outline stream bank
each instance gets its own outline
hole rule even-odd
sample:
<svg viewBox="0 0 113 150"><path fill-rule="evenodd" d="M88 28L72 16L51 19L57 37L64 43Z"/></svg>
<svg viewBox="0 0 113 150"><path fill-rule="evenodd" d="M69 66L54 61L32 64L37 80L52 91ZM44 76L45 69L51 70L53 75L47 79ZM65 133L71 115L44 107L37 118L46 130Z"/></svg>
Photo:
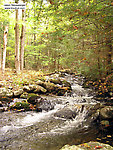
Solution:
<svg viewBox="0 0 113 150"><path fill-rule="evenodd" d="M107 135L107 129L112 127L112 115L106 117L109 111L112 114L112 110L110 107L108 111L108 109L104 103L102 104L94 99L94 95L95 95L91 89L83 89L82 85L84 81L83 77L72 75L65 73L63 73L62 81L64 79L70 83L72 91L65 92L64 96L53 95L40 95L42 99L50 103L44 103L43 106L47 105L47 107L42 107L40 111L36 112L32 111L26 111L24 112L15 110L11 111L7 111L0 113L0 141L0 149L7 149L11 150L15 149L28 150L26 149L39 150L59 150L63 145L68 144L72 145L73 144L79 144L93 140L101 140L102 136L105 138ZM109 139L109 144L113 145L112 140L112 133L110 133L111 138L107 137L105 142ZM40 101L36 97L31 101L35 106L34 102ZM16 100L21 100L20 98L16 98ZM106 135L102 133L106 133Z"/></svg>

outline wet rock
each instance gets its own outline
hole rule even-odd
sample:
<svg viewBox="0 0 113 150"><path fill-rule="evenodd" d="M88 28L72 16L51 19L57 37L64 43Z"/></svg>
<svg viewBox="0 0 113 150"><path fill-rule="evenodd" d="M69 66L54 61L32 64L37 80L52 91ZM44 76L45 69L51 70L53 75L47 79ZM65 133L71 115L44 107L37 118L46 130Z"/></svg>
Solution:
<svg viewBox="0 0 113 150"><path fill-rule="evenodd" d="M113 117L113 106L106 106L100 110L100 117L103 119L112 119Z"/></svg>
<svg viewBox="0 0 113 150"><path fill-rule="evenodd" d="M76 110L71 110L70 108L66 107L62 109L55 113L54 116L57 117L68 119L72 119L76 117L77 113L76 114Z"/></svg>
<svg viewBox="0 0 113 150"><path fill-rule="evenodd" d="M62 88L59 87L58 91L57 89L57 96L63 96L64 94L70 90L70 88L68 87L60 87Z"/></svg>
<svg viewBox="0 0 113 150"><path fill-rule="evenodd" d="M107 144L100 143L98 142L94 142L92 141L88 143L84 143L76 146L77 145L69 146L71 145L66 145L62 148L59 150L93 150L97 149L108 150L113 150L113 147Z"/></svg>
<svg viewBox="0 0 113 150"><path fill-rule="evenodd" d="M71 90L71 85L68 81L64 80L63 79L62 84L64 87L70 87Z"/></svg>
<svg viewBox="0 0 113 150"><path fill-rule="evenodd" d="M41 101L40 102L38 105L36 110L39 111L43 110L48 111L54 109L54 105L52 104L51 103L49 100L43 99L45 100Z"/></svg>
<svg viewBox="0 0 113 150"><path fill-rule="evenodd" d="M34 94L30 97L29 97L27 101L31 104L34 105L32 106L36 108L34 109L38 112L42 111L43 110L48 111L54 109L54 105L52 104L51 103L49 100L45 99L38 95Z"/></svg>
<svg viewBox="0 0 113 150"><path fill-rule="evenodd" d="M44 99L42 97L35 95L37 94L32 94L28 99L27 101L31 104L36 105L38 106Z"/></svg>

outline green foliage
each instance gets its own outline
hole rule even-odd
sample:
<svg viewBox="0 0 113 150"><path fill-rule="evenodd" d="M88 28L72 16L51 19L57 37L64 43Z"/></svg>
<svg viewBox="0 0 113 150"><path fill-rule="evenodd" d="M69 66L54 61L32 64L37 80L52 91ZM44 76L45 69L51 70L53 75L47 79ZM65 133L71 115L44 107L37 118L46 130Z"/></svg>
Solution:
<svg viewBox="0 0 113 150"><path fill-rule="evenodd" d="M113 11L113 3L109 0L103 1L97 0L99 1L90 0L92 1L82 1L84 0L77 1L67 0L57 1L58 0L46 1L47 5L41 0L36 1L26 1L27 6L26 13L26 20L25 24L26 28L25 43L25 60L24 64L25 69L29 69L42 70L47 72L61 69L70 68L74 68L78 73L82 73L90 78L94 79L103 77L110 73L112 69L113 64L112 59L113 59L112 55L113 25L113 21L112 17ZM14 68L14 52L15 46L14 24L15 26L14 17L14 11L10 10L3 10L0 14L0 24L2 28L0 30L0 36L2 40L3 34L3 29L4 25L9 24L9 28L7 50L7 58L6 63L7 67L11 67ZM22 24L21 19L18 23ZM1 2L0 9L2 6ZM111 51L109 50L111 46ZM3 41L2 46L3 48Z"/></svg>

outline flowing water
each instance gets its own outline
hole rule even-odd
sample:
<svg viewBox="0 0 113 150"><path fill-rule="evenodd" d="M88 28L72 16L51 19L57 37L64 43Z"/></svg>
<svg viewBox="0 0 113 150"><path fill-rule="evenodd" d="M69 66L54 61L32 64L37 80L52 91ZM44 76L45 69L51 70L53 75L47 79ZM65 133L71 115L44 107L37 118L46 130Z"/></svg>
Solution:
<svg viewBox="0 0 113 150"><path fill-rule="evenodd" d="M57 150L67 143L70 144L78 144L89 141L95 139L98 132L97 128L95 124L92 124L91 117L89 120L88 114L90 109L97 104L96 100L94 100L93 96L93 92L89 89L85 89L81 86L83 81L83 77L78 77L76 76L74 77L70 75L66 75L66 80L67 80L71 83L72 87L72 93L70 94L66 93L65 96L49 96L45 97L53 104L54 104L54 109L49 111L48 112L44 111L38 113L30 111L28 112L24 112L16 113L8 112L0 113L0 149L3 150L53 150Z"/></svg>

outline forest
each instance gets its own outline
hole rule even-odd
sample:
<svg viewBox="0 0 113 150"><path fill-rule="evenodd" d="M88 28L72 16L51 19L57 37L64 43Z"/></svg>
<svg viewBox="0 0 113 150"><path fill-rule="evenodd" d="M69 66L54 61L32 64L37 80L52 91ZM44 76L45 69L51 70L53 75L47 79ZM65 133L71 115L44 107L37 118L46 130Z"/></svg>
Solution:
<svg viewBox="0 0 113 150"><path fill-rule="evenodd" d="M69 69L73 69L77 72L85 75L94 79L98 79L106 76L112 73L113 65L113 48L113 15L113 2L110 0L102 1L104 0L80 0L76 1L70 0L69 1L65 0L61 1L55 0L40 0L30 1L24 0L23 3L26 3L26 10L3 9L3 5L7 3L7 1L1 0L0 7L0 24L1 28L0 35L0 66L4 71L5 67L7 68L15 68L17 72L24 69L27 70L39 70L48 72L58 70ZM8 34L6 35L7 39L7 44L5 44L4 38L6 29ZM14 1L8 1L8 3L12 3Z"/></svg>
<svg viewBox="0 0 113 150"><path fill-rule="evenodd" d="M90 149L88 150L98 149L113 150L113 90L113 0L0 0L0 83L0 149L23 150L66 150L70 149L73 150L78 149L83 150ZM14 8L9 8L10 5ZM18 6L18 8L12 6Z"/></svg>

